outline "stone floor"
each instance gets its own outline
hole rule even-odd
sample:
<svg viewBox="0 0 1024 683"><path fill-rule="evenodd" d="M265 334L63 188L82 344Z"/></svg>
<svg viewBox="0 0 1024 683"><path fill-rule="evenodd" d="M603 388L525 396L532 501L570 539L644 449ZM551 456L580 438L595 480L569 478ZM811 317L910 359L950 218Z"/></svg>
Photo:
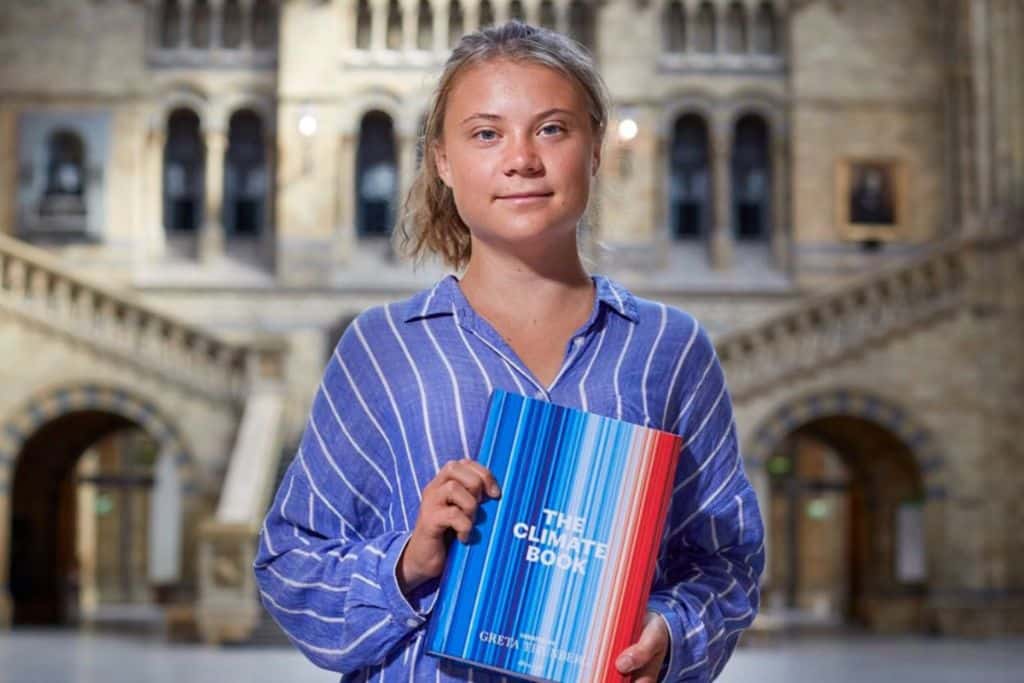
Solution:
<svg viewBox="0 0 1024 683"><path fill-rule="evenodd" d="M169 644L138 636L80 633L72 631L17 630L0 635L0 682L5 683L226 683L240 680L249 683L327 683L337 681L337 675L319 670L290 649L224 648ZM740 647L718 681L722 683L866 683L1019 683L1024 682L1024 638L970 641L856 636L845 638L806 638Z"/></svg>

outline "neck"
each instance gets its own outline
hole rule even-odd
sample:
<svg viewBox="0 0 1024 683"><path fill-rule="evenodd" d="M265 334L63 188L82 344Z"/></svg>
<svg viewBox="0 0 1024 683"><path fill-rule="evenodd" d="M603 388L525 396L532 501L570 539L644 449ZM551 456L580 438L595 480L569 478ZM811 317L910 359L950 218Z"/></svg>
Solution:
<svg viewBox="0 0 1024 683"><path fill-rule="evenodd" d="M550 245L546 250L541 250L532 258L495 249L474 240L469 264L460 281L463 293L475 308L499 313L516 318L532 318L549 312L556 313L578 297L591 302L593 284L579 257L574 233L571 242L559 248Z"/></svg>

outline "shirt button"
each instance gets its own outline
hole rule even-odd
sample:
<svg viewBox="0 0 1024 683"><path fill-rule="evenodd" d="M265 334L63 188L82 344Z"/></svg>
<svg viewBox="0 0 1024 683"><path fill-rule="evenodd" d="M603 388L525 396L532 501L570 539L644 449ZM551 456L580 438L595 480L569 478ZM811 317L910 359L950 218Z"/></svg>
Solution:
<svg viewBox="0 0 1024 683"><path fill-rule="evenodd" d="M540 391L537 391L534 398L543 400L544 398L544 392Z"/></svg>
<svg viewBox="0 0 1024 683"><path fill-rule="evenodd" d="M417 627L419 624L418 620L414 618L408 618L406 621L407 626L411 628Z"/></svg>
<svg viewBox="0 0 1024 683"><path fill-rule="evenodd" d="M582 345L582 344L584 340L582 337L578 337L574 339L573 344L578 347L578 346Z"/></svg>

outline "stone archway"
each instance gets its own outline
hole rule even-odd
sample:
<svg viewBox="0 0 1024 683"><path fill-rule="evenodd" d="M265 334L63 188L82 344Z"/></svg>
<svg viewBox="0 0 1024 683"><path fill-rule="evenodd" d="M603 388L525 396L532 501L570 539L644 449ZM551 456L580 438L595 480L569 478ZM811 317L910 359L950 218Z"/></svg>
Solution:
<svg viewBox="0 0 1024 683"><path fill-rule="evenodd" d="M75 464L89 447L120 430L135 429L145 433L155 444L158 456L157 467L166 475L155 484L166 505L159 524L168 531L156 552L166 577L179 583L190 583L180 572L190 572L192 563L181 560L192 555L191 548L182 548L182 532L196 513L196 472L185 444L174 425L150 401L124 389L88 383L42 391L0 426L0 624L10 624L16 615L9 588L11 579L26 575L26 571L10 571L18 563L25 563L35 579L22 614L34 623L62 623L61 588L62 575L74 562L73 547L75 511L69 500L73 500Z"/></svg>
<svg viewBox="0 0 1024 683"><path fill-rule="evenodd" d="M765 474L762 495L763 514L768 528L771 561L764 585L764 609L783 613L797 622L863 625L872 630L917 631L934 628L929 610L930 590L940 573L936 560L942 536L941 525L945 492L941 481L945 460L929 430L898 403L868 391L837 389L799 397L780 406L755 432L746 457Z"/></svg>

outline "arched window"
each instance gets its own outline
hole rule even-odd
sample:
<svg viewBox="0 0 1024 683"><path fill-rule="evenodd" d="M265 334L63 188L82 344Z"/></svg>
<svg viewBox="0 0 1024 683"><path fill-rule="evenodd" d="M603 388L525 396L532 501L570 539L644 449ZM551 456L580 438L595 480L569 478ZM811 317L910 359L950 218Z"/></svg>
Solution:
<svg viewBox="0 0 1024 683"><path fill-rule="evenodd" d="M386 48L390 50L399 50L402 46L402 10L401 6L397 0L390 0L388 4L387 19Z"/></svg>
<svg viewBox="0 0 1024 683"><path fill-rule="evenodd" d="M432 7L429 0L420 0L418 8L418 13L417 48L421 50L429 50L433 48L433 18Z"/></svg>
<svg viewBox="0 0 1024 683"><path fill-rule="evenodd" d="M480 28L485 28L494 24L495 19L493 7L490 0L481 0L479 8L479 24Z"/></svg>
<svg viewBox="0 0 1024 683"><path fill-rule="evenodd" d="M242 28L242 13L239 0L225 0L222 11L222 38L221 43L222 47L230 49L235 49L239 48L241 44Z"/></svg>
<svg viewBox="0 0 1024 683"><path fill-rule="evenodd" d="M86 163L84 143L76 133L67 130L55 132L50 138L47 147L47 166L45 191L39 208L41 215L52 216L74 216L83 217L86 213L85 193L86 185Z"/></svg>
<svg viewBox="0 0 1024 683"><path fill-rule="evenodd" d="M278 20L276 3L271 0L256 0L253 6L251 18L252 24L252 42L254 49L273 49L276 45Z"/></svg>
<svg viewBox="0 0 1024 683"><path fill-rule="evenodd" d="M258 234L264 221L265 198L267 193L267 175L263 124L259 115L250 110L240 110L232 115L229 122L228 144L225 161L224 204L223 224L228 235L254 236Z"/></svg>
<svg viewBox="0 0 1024 683"><path fill-rule="evenodd" d="M370 48L372 19L370 5L368 0L359 0L357 7L357 15L356 19L357 23L356 30L356 48L363 50Z"/></svg>
<svg viewBox="0 0 1024 683"><path fill-rule="evenodd" d="M366 113L361 123L357 155L356 189L357 203L357 231L360 236L383 236L389 234L395 219L394 212L398 183L396 150L392 120L388 115L378 111Z"/></svg>
<svg viewBox="0 0 1024 683"><path fill-rule="evenodd" d="M448 43L449 47L453 47L465 32L465 23L463 11L461 4L458 0L452 0L450 5L449 12Z"/></svg>
<svg viewBox="0 0 1024 683"><path fill-rule="evenodd" d="M713 53L716 49L716 24L715 9L711 2L703 2L700 6L696 15L695 30L695 46L697 51L703 53Z"/></svg>
<svg viewBox="0 0 1024 683"><path fill-rule="evenodd" d="M569 30L571 37L580 43L592 49L594 48L593 37L593 25L591 9L583 0L571 0L569 7Z"/></svg>
<svg viewBox="0 0 1024 683"><path fill-rule="evenodd" d="M681 0L673 0L665 6L663 19L664 43L665 50L670 53L681 53L686 51L686 21L685 12Z"/></svg>
<svg viewBox="0 0 1024 683"><path fill-rule="evenodd" d="M739 240L755 241L765 238L770 234L770 205L771 189L768 127L763 118L756 115L745 115L736 124L732 157L732 179L734 235Z"/></svg>
<svg viewBox="0 0 1024 683"><path fill-rule="evenodd" d="M181 39L180 31L181 27L181 9L177 0L163 0L159 14L159 34L160 38L159 43L160 47L165 49L178 47Z"/></svg>
<svg viewBox="0 0 1024 683"><path fill-rule="evenodd" d="M724 39L726 52L734 54L742 54L748 51L747 21L746 10L740 2L733 2L728 9L726 15Z"/></svg>
<svg viewBox="0 0 1024 683"><path fill-rule="evenodd" d="M210 47L211 41L211 27L210 23L211 15L211 10L209 0L195 0L192 6L191 15L190 35L189 42L192 48L206 49Z"/></svg>
<svg viewBox="0 0 1024 683"><path fill-rule="evenodd" d="M552 0L542 0L539 9L539 17L541 26L552 30L556 29L557 21L554 3Z"/></svg>
<svg viewBox="0 0 1024 683"><path fill-rule="evenodd" d="M770 2L762 2L757 11L755 17L753 41L755 52L762 54L773 54L779 51L777 23L773 7Z"/></svg>
<svg viewBox="0 0 1024 683"><path fill-rule="evenodd" d="M525 11L522 2L519 0L511 0L508 11L510 20L517 20L521 22L526 22Z"/></svg>
<svg viewBox="0 0 1024 683"><path fill-rule="evenodd" d="M202 222L204 193L203 175L205 160L205 152L201 137L199 117L189 109L177 109L169 115L164 155L164 225L171 231L195 232Z"/></svg>
<svg viewBox="0 0 1024 683"><path fill-rule="evenodd" d="M675 123L670 151L669 166L669 220L672 237L679 239L696 239L708 234L711 216L710 212L711 182L709 167L709 138L706 124L703 118L695 114L687 114L680 117Z"/></svg>

